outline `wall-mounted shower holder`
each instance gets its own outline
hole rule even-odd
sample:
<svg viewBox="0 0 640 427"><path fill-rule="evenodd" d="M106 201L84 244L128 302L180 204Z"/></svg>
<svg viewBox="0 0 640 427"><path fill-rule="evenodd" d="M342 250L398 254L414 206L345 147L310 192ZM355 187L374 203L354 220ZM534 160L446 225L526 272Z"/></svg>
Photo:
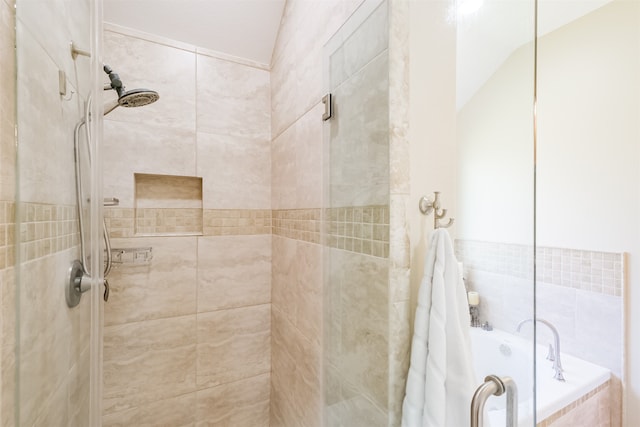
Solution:
<svg viewBox="0 0 640 427"><path fill-rule="evenodd" d="M70 43L70 52L73 59L74 60L76 59L78 55L89 57L91 57L91 53L85 50L77 48L74 42L72 40Z"/></svg>

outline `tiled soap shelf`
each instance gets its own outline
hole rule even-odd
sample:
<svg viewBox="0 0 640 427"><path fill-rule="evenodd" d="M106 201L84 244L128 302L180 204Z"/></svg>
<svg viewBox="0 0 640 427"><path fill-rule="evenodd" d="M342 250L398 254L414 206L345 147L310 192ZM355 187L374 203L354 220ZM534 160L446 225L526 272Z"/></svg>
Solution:
<svg viewBox="0 0 640 427"><path fill-rule="evenodd" d="M144 174L135 173L134 177L135 185L135 236L168 236L201 235L203 229L202 178L198 177L166 175Z"/></svg>

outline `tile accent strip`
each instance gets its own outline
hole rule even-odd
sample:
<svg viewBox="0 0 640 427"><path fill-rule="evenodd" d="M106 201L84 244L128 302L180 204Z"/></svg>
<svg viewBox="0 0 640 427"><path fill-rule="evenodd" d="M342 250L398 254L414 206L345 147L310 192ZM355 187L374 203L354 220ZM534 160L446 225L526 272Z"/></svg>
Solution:
<svg viewBox="0 0 640 427"><path fill-rule="evenodd" d="M0 204L0 270L13 266L15 263L14 247L15 241L15 203L11 202L3 201Z"/></svg>
<svg viewBox="0 0 640 427"><path fill-rule="evenodd" d="M248 235L271 234L272 218L272 210L212 210L208 209L204 211L204 227L203 231L205 236L229 235Z"/></svg>
<svg viewBox="0 0 640 427"><path fill-rule="evenodd" d="M321 240L322 209L249 210L245 209L220 210L208 209L160 209L106 208L105 219L111 237L117 238L124 237L147 236L203 235L207 236L272 234L297 240L320 244ZM378 257L389 258L389 205L374 205L370 206L342 207L325 209L327 244L331 247Z"/></svg>
<svg viewBox="0 0 640 427"><path fill-rule="evenodd" d="M273 210L273 234L292 239L320 244L321 240L321 209L318 208L314 209L299 209Z"/></svg>
<svg viewBox="0 0 640 427"><path fill-rule="evenodd" d="M326 209L327 229L327 245L331 247L368 255L385 258L389 258L389 205L373 205L369 206L341 207Z"/></svg>
<svg viewBox="0 0 640 427"><path fill-rule="evenodd" d="M546 283L610 295L621 296L624 282L624 253L616 253L589 251L562 248L538 247L536 255L537 261L537 276L539 281ZM489 242L462 240L456 240L456 257L465 264L465 269L475 269L527 279L533 279L533 246Z"/></svg>
<svg viewBox="0 0 640 427"><path fill-rule="evenodd" d="M37 259L79 245L79 239L77 219L77 210L75 206L69 206L29 203L19 203L17 207L20 225L20 258L22 262ZM7 230L10 240L12 241L11 231Z"/></svg>
<svg viewBox="0 0 640 427"><path fill-rule="evenodd" d="M135 222L134 217L135 210L131 208L104 208L104 219L111 238L134 237L134 226Z"/></svg>
<svg viewBox="0 0 640 427"><path fill-rule="evenodd" d="M202 235L206 236L271 234L271 210L259 210L237 209L233 210L199 209L152 209L148 208L136 210L132 208L106 208L104 214L110 236L114 238L146 236Z"/></svg>
<svg viewBox="0 0 640 427"><path fill-rule="evenodd" d="M135 210L135 234L143 236L166 235L198 235L203 233L203 210L196 208L139 208Z"/></svg>

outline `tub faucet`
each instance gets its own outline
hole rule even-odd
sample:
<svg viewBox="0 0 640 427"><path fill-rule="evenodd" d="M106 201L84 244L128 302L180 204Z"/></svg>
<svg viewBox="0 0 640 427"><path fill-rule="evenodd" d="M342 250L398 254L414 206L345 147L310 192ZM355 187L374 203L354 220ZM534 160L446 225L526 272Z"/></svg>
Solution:
<svg viewBox="0 0 640 427"><path fill-rule="evenodd" d="M560 343L559 334L557 330L549 321L542 319L536 319L536 321L545 325L552 331L554 338L554 345L552 349L551 347L549 352L552 357L547 358L553 361L554 379L561 381L565 381L563 374L563 369L561 364L560 353ZM520 332L521 327L528 322L533 322L533 319L525 319L519 323L516 330Z"/></svg>

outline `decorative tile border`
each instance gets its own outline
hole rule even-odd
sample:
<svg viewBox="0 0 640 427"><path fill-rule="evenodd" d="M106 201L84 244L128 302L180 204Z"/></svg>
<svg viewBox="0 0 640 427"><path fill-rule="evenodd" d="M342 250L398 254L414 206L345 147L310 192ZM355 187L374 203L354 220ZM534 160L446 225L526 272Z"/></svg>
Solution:
<svg viewBox="0 0 640 427"><path fill-rule="evenodd" d="M230 210L202 209L160 209L106 208L104 215L110 237L116 238L144 236L202 235L206 236L271 234L271 210L259 210L237 209Z"/></svg>
<svg viewBox="0 0 640 427"><path fill-rule="evenodd" d="M231 235L247 235L272 234L272 210L212 210L208 209L204 211L204 223L203 234L206 236Z"/></svg>
<svg viewBox="0 0 640 427"><path fill-rule="evenodd" d="M378 257L388 258L389 254L389 205L373 205L371 206L363 206L330 208L325 210L325 216L327 223L327 245L331 247Z"/></svg>
<svg viewBox="0 0 640 427"><path fill-rule="evenodd" d="M624 282L624 253L616 253L589 251L562 248L538 247L536 251L537 269L536 273L537 279L541 282L611 295L621 296ZM456 257L465 264L466 269L475 269L527 279L533 279L533 246L478 241L456 240Z"/></svg>
<svg viewBox="0 0 640 427"><path fill-rule="evenodd" d="M0 204L0 270L13 266L15 263L14 247L15 243L15 203L3 201Z"/></svg>
<svg viewBox="0 0 640 427"><path fill-rule="evenodd" d="M134 237L135 221L135 210L131 208L104 208L104 217L107 229L111 238L119 238Z"/></svg>
<svg viewBox="0 0 640 427"><path fill-rule="evenodd" d="M17 203L17 214L20 226L20 260L23 262L32 260L56 253L79 245L79 238L76 206L69 206L29 203ZM12 226L7 229L9 236L13 228ZM12 236L7 240L13 240Z"/></svg>
<svg viewBox="0 0 640 427"><path fill-rule="evenodd" d="M272 234L284 237L319 244L322 240L321 229L323 209L309 209L259 210L235 209L228 210L198 209L160 209L106 208L104 216L111 237L198 235L206 236ZM384 205L331 208L324 210L327 231L326 240L327 245L334 248L385 258L389 257L389 206Z"/></svg>
<svg viewBox="0 0 640 427"><path fill-rule="evenodd" d="M590 399L594 397L599 393L607 393L607 401L609 397L608 394L611 380L608 381L594 389L568 405L536 424L536 427L550 427L561 418L573 410L579 408L583 405ZM598 422L609 422L608 418L605 420L593 420L594 425L603 425Z"/></svg>
<svg viewBox="0 0 640 427"><path fill-rule="evenodd" d="M320 244L321 240L321 220L322 212L320 208L314 209L299 209L273 210L273 234L297 240Z"/></svg>
<svg viewBox="0 0 640 427"><path fill-rule="evenodd" d="M200 235L203 231L203 210L195 208L139 208L135 210L135 234L142 236L169 235Z"/></svg>

